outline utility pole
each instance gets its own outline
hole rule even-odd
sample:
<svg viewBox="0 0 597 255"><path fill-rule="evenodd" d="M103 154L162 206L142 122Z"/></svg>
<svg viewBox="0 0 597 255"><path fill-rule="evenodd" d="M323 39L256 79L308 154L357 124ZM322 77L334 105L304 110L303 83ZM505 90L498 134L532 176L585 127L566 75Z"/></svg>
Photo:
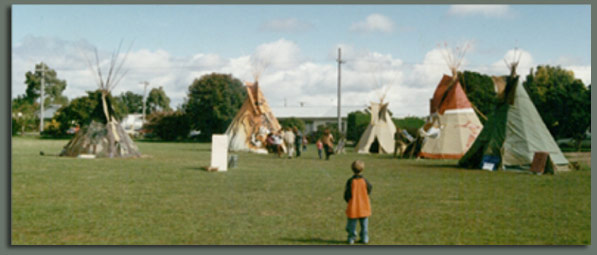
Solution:
<svg viewBox="0 0 597 255"><path fill-rule="evenodd" d="M43 62L41 63L42 67L41 69L37 69L36 71L41 71L42 73L41 85L40 94L40 127L39 125L40 134L43 132L44 128L44 109L45 89L45 65Z"/></svg>
<svg viewBox="0 0 597 255"><path fill-rule="evenodd" d="M143 107L142 120L144 124L146 121L146 103L147 99L146 92L148 85L149 87L149 82L145 81L144 81L140 83L144 85L143 102Z"/></svg>
<svg viewBox="0 0 597 255"><path fill-rule="evenodd" d="M338 104L337 110L338 126L338 131L343 134L342 129L341 110L341 64L346 62L342 60L341 59L341 48L338 48L338 60L337 58L338 66L338 91L337 89L338 96L337 94L338 100L337 98Z"/></svg>

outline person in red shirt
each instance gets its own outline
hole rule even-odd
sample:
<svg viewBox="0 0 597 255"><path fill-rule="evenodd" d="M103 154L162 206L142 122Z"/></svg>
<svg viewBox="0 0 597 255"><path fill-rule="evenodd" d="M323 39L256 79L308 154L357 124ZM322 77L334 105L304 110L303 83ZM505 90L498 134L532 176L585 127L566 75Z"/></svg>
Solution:
<svg viewBox="0 0 597 255"><path fill-rule="evenodd" d="M361 227L360 238L362 243L367 244L369 240L368 235L368 218L371 214L371 207L369 197L373 186L361 175L365 167L364 161L357 160L353 162L351 167L354 174L347 182L344 194L344 200L348 203L346 213L348 219L346 229L348 233L348 243L353 244L357 236L356 226L357 228L357 221L360 222Z"/></svg>

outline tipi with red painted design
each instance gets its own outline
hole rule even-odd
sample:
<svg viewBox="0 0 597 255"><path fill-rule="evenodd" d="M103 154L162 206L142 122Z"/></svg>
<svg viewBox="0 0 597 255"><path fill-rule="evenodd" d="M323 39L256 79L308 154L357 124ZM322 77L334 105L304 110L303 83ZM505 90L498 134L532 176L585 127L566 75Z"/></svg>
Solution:
<svg viewBox="0 0 597 255"><path fill-rule="evenodd" d="M475 111L458 79L458 74L457 70L460 65L465 52L467 48L457 49L451 51L445 50L445 59L451 70L453 76L444 75L441 80L436 89L433 97L430 101L430 115L427 123L420 133L425 137L419 156L426 158L439 159L458 159L462 157L471 146L479 134L483 127Z"/></svg>

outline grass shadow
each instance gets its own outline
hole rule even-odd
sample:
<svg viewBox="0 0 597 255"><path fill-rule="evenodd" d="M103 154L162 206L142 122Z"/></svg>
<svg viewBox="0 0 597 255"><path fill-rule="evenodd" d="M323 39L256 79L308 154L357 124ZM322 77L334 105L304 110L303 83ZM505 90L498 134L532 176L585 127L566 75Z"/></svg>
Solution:
<svg viewBox="0 0 597 255"><path fill-rule="evenodd" d="M184 148L185 149L180 149L178 150L189 151L198 151L211 152L211 148Z"/></svg>
<svg viewBox="0 0 597 255"><path fill-rule="evenodd" d="M281 238L280 240L286 241L297 242L313 244L325 244L334 245L347 244L345 240L327 240L319 238Z"/></svg>
<svg viewBox="0 0 597 255"><path fill-rule="evenodd" d="M185 167L180 169L183 170L188 170L202 172L218 172L217 169L208 167L209 166L202 166L198 167Z"/></svg>
<svg viewBox="0 0 597 255"><path fill-rule="evenodd" d="M448 168L457 169L461 170L466 168L462 168L457 164L410 164L407 166L410 166L422 168Z"/></svg>

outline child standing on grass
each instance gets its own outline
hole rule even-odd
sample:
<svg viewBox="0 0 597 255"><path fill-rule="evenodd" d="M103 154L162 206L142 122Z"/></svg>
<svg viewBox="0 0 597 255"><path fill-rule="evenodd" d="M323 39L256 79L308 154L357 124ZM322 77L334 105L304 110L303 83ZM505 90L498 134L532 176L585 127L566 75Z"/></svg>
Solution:
<svg viewBox="0 0 597 255"><path fill-rule="evenodd" d="M372 185L361 175L365 166L364 162L360 160L357 160L353 162L351 167L354 174L347 182L344 194L344 200L348 203L346 213L348 219L346 229L348 233L348 243L353 244L357 236L356 226L357 228L357 221L360 222L361 229L360 234L360 242L367 244L369 240L368 237L368 218L371 214L371 207L369 197L369 195L372 189Z"/></svg>
<svg viewBox="0 0 597 255"><path fill-rule="evenodd" d="M322 156L323 144L321 140L322 139L318 139L316 143L316 144L318 151L319 159L322 159Z"/></svg>

